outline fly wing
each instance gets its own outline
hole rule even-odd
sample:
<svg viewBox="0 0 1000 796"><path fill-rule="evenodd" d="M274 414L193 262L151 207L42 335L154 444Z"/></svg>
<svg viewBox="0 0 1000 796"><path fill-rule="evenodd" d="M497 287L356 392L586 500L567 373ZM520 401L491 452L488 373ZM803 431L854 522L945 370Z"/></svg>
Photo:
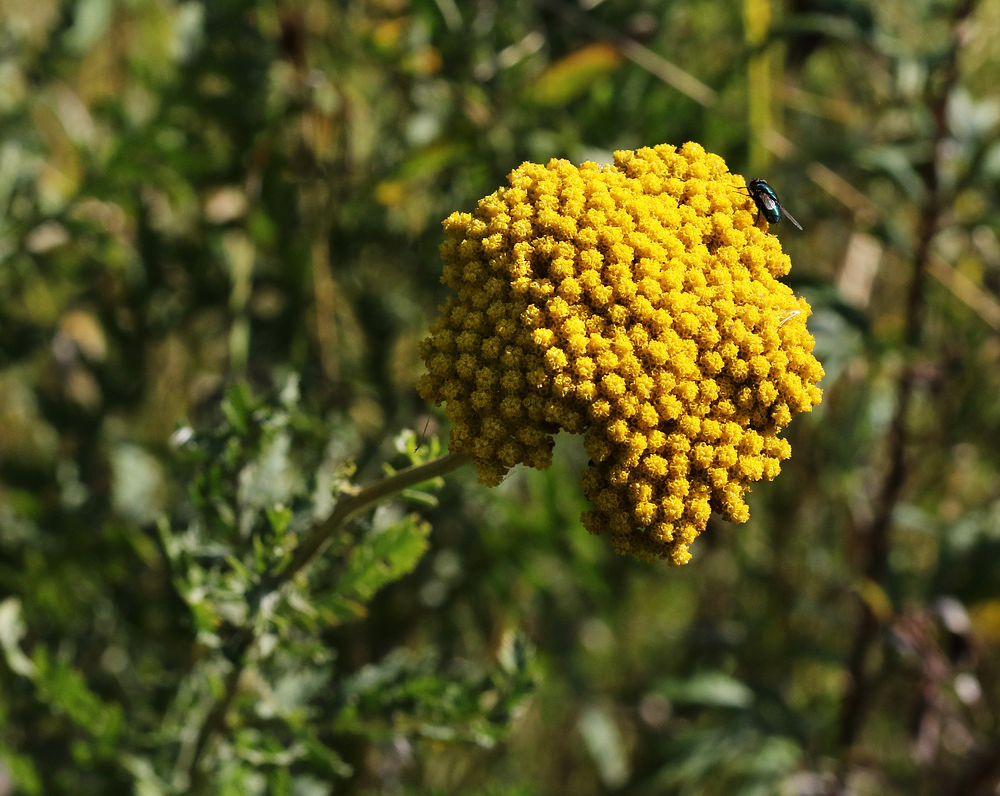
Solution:
<svg viewBox="0 0 1000 796"><path fill-rule="evenodd" d="M801 231L803 229L797 220L782 206L781 210L784 216L795 226Z"/></svg>

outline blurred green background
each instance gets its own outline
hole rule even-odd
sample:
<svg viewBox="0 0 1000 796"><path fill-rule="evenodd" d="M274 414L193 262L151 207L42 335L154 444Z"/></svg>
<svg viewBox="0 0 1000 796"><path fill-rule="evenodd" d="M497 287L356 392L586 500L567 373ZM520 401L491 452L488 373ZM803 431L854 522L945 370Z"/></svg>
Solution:
<svg viewBox="0 0 1000 796"><path fill-rule="evenodd" d="M420 514L434 529L414 571L364 599L352 622L315 620L274 667L313 684L281 726L260 708L272 684L263 664L235 707L203 793L995 794L1000 783L1000 95L1000 4L962 0L743 0L429 0L237 2L3 0L0 4L0 648L0 793L184 793L185 779L170 778L211 697L213 675L197 668L227 647L201 625L174 569L184 528L204 531L191 573L242 554L258 513L321 489L300 515L328 512L330 485L356 461L358 484L380 477L384 461L405 464L396 440L408 428L422 438L447 433L413 388L422 366L415 349L440 301L440 220L493 191L522 160L609 161L612 150L692 140L725 157L734 172L767 178L806 230L774 227L794 265L787 282L810 300L826 400L790 426L793 455L776 481L755 487L747 526L711 522L683 569L619 558L580 528L582 446L561 437L550 472L519 471L490 491L459 470ZM529 682L496 685L512 654ZM268 432L248 443L247 417ZM358 535L385 520L358 520Z"/></svg>

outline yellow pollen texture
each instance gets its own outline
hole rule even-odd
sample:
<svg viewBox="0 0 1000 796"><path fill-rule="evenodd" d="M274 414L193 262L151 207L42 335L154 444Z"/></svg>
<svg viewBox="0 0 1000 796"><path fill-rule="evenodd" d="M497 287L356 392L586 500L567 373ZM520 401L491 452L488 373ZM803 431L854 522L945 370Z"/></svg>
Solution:
<svg viewBox="0 0 1000 796"><path fill-rule="evenodd" d="M749 519L745 496L754 481L775 478L791 446L777 435L797 415L820 403L822 367L812 354L814 342L805 325L812 308L778 280L791 266L776 237L755 226L754 204L721 158L690 143L616 152L609 166L552 159L547 165L524 163L508 175L508 184L480 201L474 213L455 212L444 221L443 281L458 293L444 304L420 350L428 370L417 386L425 400L444 407L452 425L449 450L472 455L481 483L496 486L517 463L544 470L550 465L555 432L583 433L590 462L580 482L593 507L581 520L592 533L610 535L615 552L684 565L690 558L689 547L714 512L734 523Z"/></svg>

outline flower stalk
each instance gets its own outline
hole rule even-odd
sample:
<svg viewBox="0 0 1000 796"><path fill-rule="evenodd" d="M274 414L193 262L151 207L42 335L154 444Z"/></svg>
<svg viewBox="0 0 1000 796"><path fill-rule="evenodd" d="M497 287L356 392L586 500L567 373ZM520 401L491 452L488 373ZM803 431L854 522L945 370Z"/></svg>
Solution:
<svg viewBox="0 0 1000 796"><path fill-rule="evenodd" d="M359 515L371 509L381 501L417 484L442 476L472 462L471 456L461 453L450 453L430 461L401 470L354 493L341 495L328 518L317 525L296 549L289 563L278 575L281 584L289 582L320 555L340 528Z"/></svg>

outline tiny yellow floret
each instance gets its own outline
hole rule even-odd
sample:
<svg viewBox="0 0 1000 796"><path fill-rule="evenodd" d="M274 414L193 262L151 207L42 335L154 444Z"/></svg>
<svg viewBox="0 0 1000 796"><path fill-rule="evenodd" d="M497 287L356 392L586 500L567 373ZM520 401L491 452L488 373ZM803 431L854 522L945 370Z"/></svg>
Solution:
<svg viewBox="0 0 1000 796"><path fill-rule="evenodd" d="M550 465L555 432L582 433L591 461L580 483L594 508L581 518L592 533L609 534L615 551L682 564L690 559L688 548L714 512L734 523L749 519L745 496L754 482L775 477L791 449L778 435L794 416L820 403L822 368L812 353L814 342L805 325L812 308L779 280L791 267L776 238L754 224L755 211L742 178L730 173L723 159L690 142L679 149L666 145L615 153L613 164L575 166L564 160L523 164L508 175L508 184L480 201L475 213L454 213L444 221L444 282L458 294L445 302L420 350L428 370L417 386L424 399L444 407L452 423L449 450L471 454L482 483L496 486L517 463L542 469Z"/></svg>

